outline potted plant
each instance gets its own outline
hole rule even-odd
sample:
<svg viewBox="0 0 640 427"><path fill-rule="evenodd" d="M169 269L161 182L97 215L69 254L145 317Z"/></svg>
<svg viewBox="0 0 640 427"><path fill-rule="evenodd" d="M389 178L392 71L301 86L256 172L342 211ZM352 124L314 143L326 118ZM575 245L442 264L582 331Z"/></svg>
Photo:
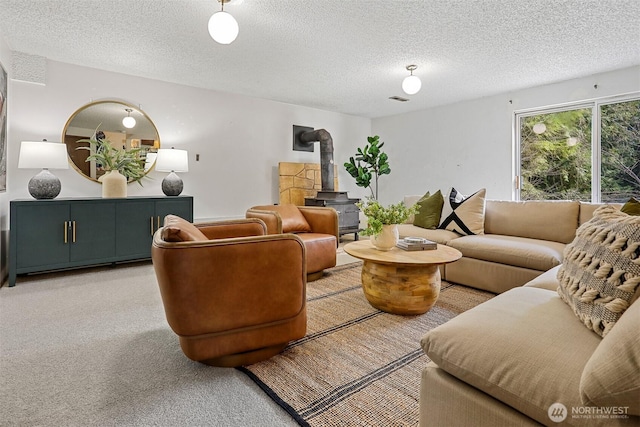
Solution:
<svg viewBox="0 0 640 427"><path fill-rule="evenodd" d="M88 150L92 153L87 157L86 162L93 161L106 173L98 179L103 184L102 191L103 197L126 197L126 186L129 181L134 181L142 185L141 180L145 175L144 164L143 160L139 156L139 148L127 150L114 147L102 131L97 130L91 138L79 140L78 142L88 142L89 146L76 148Z"/></svg>
<svg viewBox="0 0 640 427"><path fill-rule="evenodd" d="M367 137L368 142L364 148L358 148L356 155L352 157L344 165L347 171L356 181L356 185L370 189L371 195L363 202L355 203L367 217L367 227L361 234L372 236L371 241L376 248L382 250L389 250L397 244L398 238L397 224L404 222L411 214L415 213L416 207L408 207L402 202L385 207L378 202L378 181L380 176L390 174L391 170L388 161L388 155L380 150L385 142L380 142L379 136Z"/></svg>
<svg viewBox="0 0 640 427"><path fill-rule="evenodd" d="M397 224L405 222L411 214L415 214L416 206L408 207L402 202L396 204L392 204L387 207L382 206L378 201L372 198L369 198L364 202L355 203L367 217L367 228L361 232L364 235L370 235L372 243L377 249L384 250L389 250L397 245L399 237Z"/></svg>
<svg viewBox="0 0 640 427"><path fill-rule="evenodd" d="M378 199L378 181L380 176L390 174L391 170L389 166L387 154L381 151L385 143L379 141L379 135L367 138L368 142L363 148L358 148L355 157L350 157L349 162L344 163L346 170L356 181L356 185L365 188L369 188L371 192L371 197L376 200ZM374 181L372 185L372 178Z"/></svg>

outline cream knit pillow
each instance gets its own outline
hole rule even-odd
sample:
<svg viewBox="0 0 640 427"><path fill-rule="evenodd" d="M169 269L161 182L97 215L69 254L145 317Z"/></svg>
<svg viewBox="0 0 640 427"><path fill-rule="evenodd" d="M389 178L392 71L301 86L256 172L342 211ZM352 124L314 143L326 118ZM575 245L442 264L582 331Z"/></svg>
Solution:
<svg viewBox="0 0 640 427"><path fill-rule="evenodd" d="M604 337L624 312L637 297L640 290L640 217L627 215L611 206L605 205L596 210L592 219L578 228L574 241L565 247L563 264L558 272L559 287L558 292L561 298L569 305L580 320L591 330Z"/></svg>

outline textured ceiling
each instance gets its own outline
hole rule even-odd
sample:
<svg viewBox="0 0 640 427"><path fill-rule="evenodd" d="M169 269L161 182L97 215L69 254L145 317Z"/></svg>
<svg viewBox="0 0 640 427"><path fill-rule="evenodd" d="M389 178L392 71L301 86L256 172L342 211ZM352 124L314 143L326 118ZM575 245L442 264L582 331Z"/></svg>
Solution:
<svg viewBox="0 0 640 427"><path fill-rule="evenodd" d="M232 45L218 45L207 33L208 18L221 7L217 0L0 0L0 32L13 50L54 60L188 85L263 98L366 117L381 117L569 79L640 64L640 0L631 0L233 0L224 7L239 22L240 34ZM413 96L404 95L400 86L408 64L418 64L417 74L423 81L422 91ZM403 96L411 100L403 103L387 99L391 96Z"/></svg>

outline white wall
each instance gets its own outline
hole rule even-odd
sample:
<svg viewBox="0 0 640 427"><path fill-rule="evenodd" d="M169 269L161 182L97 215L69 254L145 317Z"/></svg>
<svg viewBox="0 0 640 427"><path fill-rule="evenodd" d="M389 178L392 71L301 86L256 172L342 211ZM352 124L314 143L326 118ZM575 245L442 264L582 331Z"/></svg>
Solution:
<svg viewBox="0 0 640 427"><path fill-rule="evenodd" d="M327 129L333 137L336 163L341 164L370 133L371 120L303 107L135 77L51 61L47 61L46 85L12 81L8 169L10 199L30 198L26 183L38 171L17 169L20 141L27 140L61 141L64 124L74 111L89 102L104 99L117 99L139 106L154 122L159 132L162 146L186 149L189 153L189 172L180 174L184 182L184 194L194 196L194 215L196 219L244 216L245 210L252 205L278 203L278 161L319 163L320 156L317 144L313 153L292 151L292 125L299 125ZM86 179L73 169L53 171L62 181L61 197L101 197L101 185ZM153 171L143 185L129 184L128 195L162 195L161 182L166 174ZM342 170L338 176L341 190L356 189L350 177ZM200 154L200 161L195 161L196 154ZM1 208L6 211L6 201Z"/></svg>
<svg viewBox="0 0 640 427"><path fill-rule="evenodd" d="M471 193L483 187L487 188L487 198L511 200L514 180L512 128L515 111L640 91L640 67L634 67L558 83L405 114L374 119L372 123L372 133L379 135L386 142L385 149L390 158L391 174L380 179L380 200L385 203L400 201L404 195L422 194L439 189L445 191L452 185L464 194Z"/></svg>

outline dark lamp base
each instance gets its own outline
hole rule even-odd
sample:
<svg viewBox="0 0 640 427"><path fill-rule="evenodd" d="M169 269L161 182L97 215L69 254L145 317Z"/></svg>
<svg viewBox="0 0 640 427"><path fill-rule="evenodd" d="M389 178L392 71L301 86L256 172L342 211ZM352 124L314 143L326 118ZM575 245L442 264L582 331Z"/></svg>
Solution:
<svg viewBox="0 0 640 427"><path fill-rule="evenodd" d="M53 199L58 196L61 190L61 183L58 178L46 169L44 169L29 180L28 186L29 194L36 199Z"/></svg>
<svg viewBox="0 0 640 427"><path fill-rule="evenodd" d="M179 176L173 172L172 172L164 178L162 182L162 190L165 195L170 196L176 196L180 195L183 189L183 182Z"/></svg>

